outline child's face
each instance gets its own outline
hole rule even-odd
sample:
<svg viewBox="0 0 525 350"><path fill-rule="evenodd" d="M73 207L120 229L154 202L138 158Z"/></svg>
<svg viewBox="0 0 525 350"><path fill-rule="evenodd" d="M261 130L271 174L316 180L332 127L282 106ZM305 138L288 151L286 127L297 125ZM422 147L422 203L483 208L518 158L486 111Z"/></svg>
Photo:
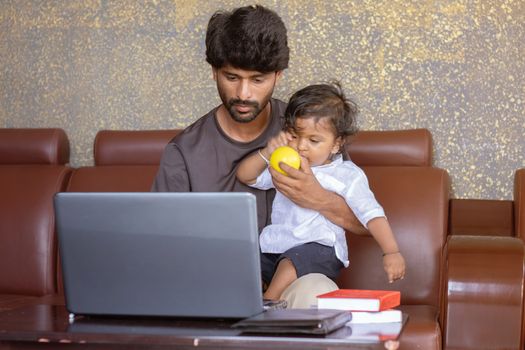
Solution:
<svg viewBox="0 0 525 350"><path fill-rule="evenodd" d="M297 118L295 124L294 129L289 131L291 135L289 146L298 151L301 156L306 158L311 166L317 166L330 163L332 155L337 153L340 148L342 140L336 136L328 118L322 118L317 121L313 118Z"/></svg>

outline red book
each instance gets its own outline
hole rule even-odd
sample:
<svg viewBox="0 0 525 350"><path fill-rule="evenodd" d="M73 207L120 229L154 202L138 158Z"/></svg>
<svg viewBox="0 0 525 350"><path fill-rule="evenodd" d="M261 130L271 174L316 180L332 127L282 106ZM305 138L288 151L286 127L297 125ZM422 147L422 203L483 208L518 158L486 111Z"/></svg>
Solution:
<svg viewBox="0 0 525 350"><path fill-rule="evenodd" d="M337 309L357 311L380 311L390 309L400 305L400 291L368 290L340 289L328 293L322 294L317 296L318 308L331 309Z"/></svg>

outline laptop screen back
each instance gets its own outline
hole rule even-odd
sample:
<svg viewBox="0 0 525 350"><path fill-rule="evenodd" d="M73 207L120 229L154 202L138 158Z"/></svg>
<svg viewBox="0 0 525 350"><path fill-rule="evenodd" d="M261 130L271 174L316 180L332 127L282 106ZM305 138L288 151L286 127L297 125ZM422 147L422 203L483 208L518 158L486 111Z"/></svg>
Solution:
<svg viewBox="0 0 525 350"><path fill-rule="evenodd" d="M60 253L63 271L66 305L69 311L75 314L195 317L243 318L263 312L255 196L247 193L60 193L55 196L55 206Z"/></svg>

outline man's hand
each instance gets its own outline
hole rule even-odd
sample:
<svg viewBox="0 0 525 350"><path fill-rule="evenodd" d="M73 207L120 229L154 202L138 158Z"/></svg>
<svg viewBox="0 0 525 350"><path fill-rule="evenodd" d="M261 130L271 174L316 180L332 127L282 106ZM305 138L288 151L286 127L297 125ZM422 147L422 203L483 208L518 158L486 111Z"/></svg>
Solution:
<svg viewBox="0 0 525 350"><path fill-rule="evenodd" d="M269 170L272 176L275 188L297 205L301 207L318 211L326 218L335 224L353 233L360 234L370 234L357 219L343 198L335 193L327 190L322 187L313 174L307 159L301 156L301 165L299 170L293 168L282 162L278 163L282 170L286 172L288 176L282 174L270 167Z"/></svg>
<svg viewBox="0 0 525 350"><path fill-rule="evenodd" d="M321 200L327 191L322 187L313 174L308 162L304 157L301 157L301 161L300 170L295 169L282 162L278 163L282 170L286 172L288 176L280 173L271 167L269 169L276 189L297 205L301 207L320 211Z"/></svg>

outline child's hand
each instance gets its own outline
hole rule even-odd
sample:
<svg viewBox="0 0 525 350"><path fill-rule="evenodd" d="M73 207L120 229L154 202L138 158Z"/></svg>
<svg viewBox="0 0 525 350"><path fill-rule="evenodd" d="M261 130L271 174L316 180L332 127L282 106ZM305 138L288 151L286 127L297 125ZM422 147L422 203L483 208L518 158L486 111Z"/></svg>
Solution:
<svg viewBox="0 0 525 350"><path fill-rule="evenodd" d="M267 146L263 149L261 151L266 158L269 159L274 150L279 147L288 145L288 143L290 136L289 134L283 131L280 132L280 133L273 137L268 141Z"/></svg>
<svg viewBox="0 0 525 350"><path fill-rule="evenodd" d="M395 253L385 254L383 257L383 266L386 273L388 277L389 283L393 283L395 281L399 279L403 279L405 274L405 262L403 257L400 252Z"/></svg>

